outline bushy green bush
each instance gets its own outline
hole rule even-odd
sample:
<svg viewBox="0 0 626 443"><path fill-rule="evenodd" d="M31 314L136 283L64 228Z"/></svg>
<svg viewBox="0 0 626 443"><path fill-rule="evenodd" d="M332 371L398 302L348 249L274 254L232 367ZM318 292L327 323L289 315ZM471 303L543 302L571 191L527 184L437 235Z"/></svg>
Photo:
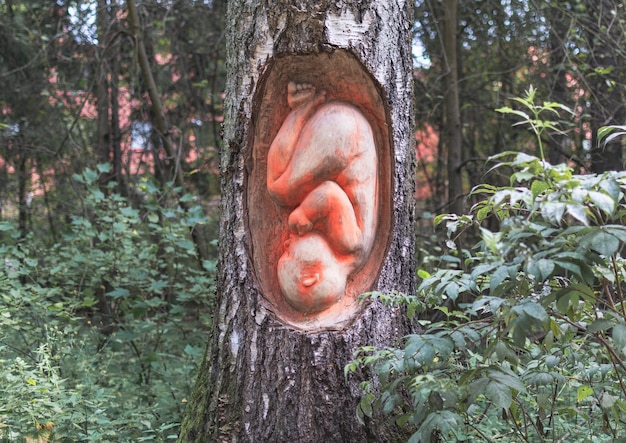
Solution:
<svg viewBox="0 0 626 443"><path fill-rule="evenodd" d="M446 226L447 252L418 271L421 282L417 295L371 294L389 302L406 304L423 333L407 336L397 348L382 349L362 348L346 368L347 374L365 365L373 370L377 379L363 384L364 395L356 413L361 420L377 411L387 414L408 430L411 443L444 441L587 442L626 441L626 258L624 254L626 239L626 172L578 175L566 164L552 166L545 159L511 151L494 157L494 170L506 170L511 178L510 186L481 185L472 191L480 200L468 215L440 215L434 223ZM549 104L535 105L533 91L518 101L533 112L514 111L529 123L541 142L541 128L555 128L555 123L541 120L543 112L554 114L560 106ZM474 248L464 249L460 240L467 232L479 230L480 241ZM499 230L486 229L488 219L498 219ZM511 114L510 107L500 110Z"/></svg>
<svg viewBox="0 0 626 443"><path fill-rule="evenodd" d="M40 437L55 441L117 442L132 441L162 441L176 438L180 419L194 382L196 370L206 344L213 285L214 262L199 263L189 230L207 222L200 209L186 212L177 207L168 207L159 201L157 189L148 180L142 183L142 211L132 207L127 200L112 190L100 189L97 183L98 174L107 170L102 164L99 171L89 170L73 178L83 191L82 214L74 217L62 240L51 246L33 237L21 238L10 223L0 223L2 237L0 275L0 432L0 440L16 441Z"/></svg>

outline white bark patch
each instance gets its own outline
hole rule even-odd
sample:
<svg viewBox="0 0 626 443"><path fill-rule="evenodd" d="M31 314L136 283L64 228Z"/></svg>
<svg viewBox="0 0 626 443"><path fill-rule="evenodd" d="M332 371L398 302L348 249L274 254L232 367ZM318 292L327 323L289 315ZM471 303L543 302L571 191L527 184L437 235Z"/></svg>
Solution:
<svg viewBox="0 0 626 443"><path fill-rule="evenodd" d="M258 32L257 35L256 45L253 51L253 55L250 60L251 62L251 66L249 80L254 79L256 81L259 77L258 67L266 65L266 61L273 55L274 37L270 32L266 14L259 14L255 23L255 27L265 32ZM277 35L281 32L285 25L285 20L283 15L281 18Z"/></svg>
<svg viewBox="0 0 626 443"><path fill-rule="evenodd" d="M233 360L237 358L238 352L240 345L240 338L239 333L235 330L233 330L230 337L230 350L234 358Z"/></svg>
<svg viewBox="0 0 626 443"><path fill-rule="evenodd" d="M240 268L239 269L239 276L242 281L245 280L248 271L247 266L247 253L245 247L245 240L246 232L245 227L242 223L237 226L237 228L234 233L234 236L236 240L236 254L239 259Z"/></svg>
<svg viewBox="0 0 626 443"><path fill-rule="evenodd" d="M263 393L262 395L263 405L263 418L265 419L267 418L267 414L269 410L269 397L267 393Z"/></svg>
<svg viewBox="0 0 626 443"><path fill-rule="evenodd" d="M263 322L267 316L267 311L263 306L259 306L259 307L255 314L255 323L260 326Z"/></svg>
<svg viewBox="0 0 626 443"><path fill-rule="evenodd" d="M313 363L312 361L313 366L315 366L324 365L327 360L327 355L324 351L323 347L321 346L320 346L313 350Z"/></svg>
<svg viewBox="0 0 626 443"><path fill-rule="evenodd" d="M295 369L293 368L288 367L284 367L284 371L285 379L287 383L283 392L285 393L291 389L295 384L294 376L295 372Z"/></svg>
<svg viewBox="0 0 626 443"><path fill-rule="evenodd" d="M372 23L372 19L368 10L364 15L361 23L356 22L354 14L348 10L344 10L340 16L328 15L326 18L325 25L329 42L340 47L354 47L356 43L360 43L364 40L364 36Z"/></svg>
<svg viewBox="0 0 626 443"><path fill-rule="evenodd" d="M250 346L250 371L255 373L256 369L256 365L255 365L257 358L258 353L257 344L257 329L255 328L252 335Z"/></svg>

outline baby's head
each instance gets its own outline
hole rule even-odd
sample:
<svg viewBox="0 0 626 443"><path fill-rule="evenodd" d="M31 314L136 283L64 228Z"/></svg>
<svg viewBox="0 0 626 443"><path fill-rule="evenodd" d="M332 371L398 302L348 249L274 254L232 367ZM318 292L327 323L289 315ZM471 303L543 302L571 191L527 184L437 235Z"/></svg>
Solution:
<svg viewBox="0 0 626 443"><path fill-rule="evenodd" d="M349 271L346 266L337 260L324 238L315 232L311 232L301 237L293 236L286 250L279 260L278 265L278 279L283 295L290 306L303 313L315 313L323 311L341 299L345 292L347 279Z"/></svg>

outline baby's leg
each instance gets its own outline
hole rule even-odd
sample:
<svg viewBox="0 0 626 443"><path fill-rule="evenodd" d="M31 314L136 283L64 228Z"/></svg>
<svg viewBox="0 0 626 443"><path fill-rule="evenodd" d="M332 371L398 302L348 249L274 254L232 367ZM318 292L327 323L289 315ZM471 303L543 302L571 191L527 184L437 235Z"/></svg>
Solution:
<svg viewBox="0 0 626 443"><path fill-rule="evenodd" d="M292 212L289 218L289 224L291 229L301 235L314 229L318 229L328 242L332 249L339 254L346 255L354 254L362 250L362 231L358 224L352 203L342 188L335 181L326 181L309 193L299 206Z"/></svg>
<svg viewBox="0 0 626 443"><path fill-rule="evenodd" d="M376 150L371 127L361 112L353 106L345 103L331 101L316 108L312 116L306 121L291 153L291 157L278 178L273 181L268 175L268 188L273 199L284 207L295 208L312 191L326 181L334 181L341 184L346 193L349 187L358 187L361 180L358 169L364 162L367 167L367 172L376 168Z"/></svg>
<svg viewBox="0 0 626 443"><path fill-rule="evenodd" d="M294 149L299 136L306 122L316 109L318 105L324 102L326 98L326 92L322 90L318 92L314 86L310 84L298 84L294 82L290 82L288 86L287 102L292 111L288 114L270 147L268 154L268 188L272 191L272 186L286 170L292 158Z"/></svg>

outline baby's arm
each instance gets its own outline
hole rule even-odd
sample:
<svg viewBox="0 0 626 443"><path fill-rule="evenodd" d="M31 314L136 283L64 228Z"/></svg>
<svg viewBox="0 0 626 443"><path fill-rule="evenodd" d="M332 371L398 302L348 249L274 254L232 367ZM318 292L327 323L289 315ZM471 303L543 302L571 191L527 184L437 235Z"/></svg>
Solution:
<svg viewBox="0 0 626 443"><path fill-rule="evenodd" d="M299 206L292 212L289 218L289 224L291 229L301 235L314 229L318 229L327 240L331 248L337 253L343 255L351 255L359 252L363 246L362 242L363 236L362 231L358 224L352 203L342 188L335 181L326 181L309 193Z"/></svg>

